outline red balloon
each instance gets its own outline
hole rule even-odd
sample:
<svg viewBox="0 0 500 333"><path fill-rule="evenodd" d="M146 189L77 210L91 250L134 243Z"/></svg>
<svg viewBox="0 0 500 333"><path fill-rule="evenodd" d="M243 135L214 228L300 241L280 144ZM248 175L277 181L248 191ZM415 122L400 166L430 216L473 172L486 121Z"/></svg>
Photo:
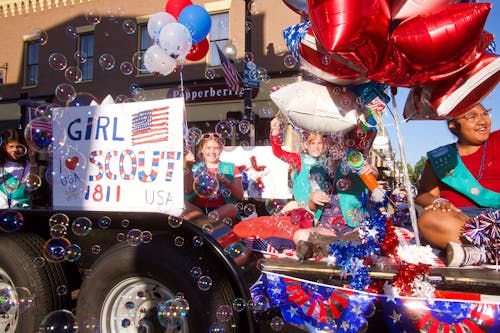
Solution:
<svg viewBox="0 0 500 333"><path fill-rule="evenodd" d="M181 11L186 7L192 4L191 0L167 0L165 7L165 11L170 14L177 20Z"/></svg>
<svg viewBox="0 0 500 333"><path fill-rule="evenodd" d="M351 68L354 66L349 67L346 61L338 55L336 56L329 53L318 43L311 28L309 30L305 36L301 41L300 50L300 58L301 67L308 72L325 81L341 85L345 85L358 84L367 81L364 70Z"/></svg>
<svg viewBox="0 0 500 333"><path fill-rule="evenodd" d="M419 15L426 13L432 12L448 5L453 4L460 2L460 0L398 0L390 0L391 11L392 19L400 20Z"/></svg>
<svg viewBox="0 0 500 333"><path fill-rule="evenodd" d="M344 0L308 0L308 12L314 33L317 39L325 49L342 57L350 63L368 71L373 70L378 63L384 49L389 32L390 22L390 15L387 0L360 0L356 1Z"/></svg>
<svg viewBox="0 0 500 333"><path fill-rule="evenodd" d="M390 40L401 53L404 54L410 63L416 66L427 67L442 63L448 62L453 59L462 54L468 49L470 45L479 39L483 30L489 12L491 8L491 3L459 3L434 12L420 15L406 20L396 27L391 35Z"/></svg>
<svg viewBox="0 0 500 333"><path fill-rule="evenodd" d="M455 117L460 115L468 110L473 106L482 101L497 85L500 81L500 57L493 54L484 54L477 61L470 65L464 70L451 78L436 84L414 87L410 92L407 99L403 115L405 119L415 120L444 119L444 117Z"/></svg>
<svg viewBox="0 0 500 333"><path fill-rule="evenodd" d="M448 61L437 65L425 68L411 64L405 56L396 47L393 43L389 43L387 47L383 58L377 70L368 74L369 79L375 81L395 86L412 87L419 85L429 84L443 80L452 76L461 71L470 64L479 58L484 52L487 47L493 40L494 36L484 30L479 40L471 44L467 51Z"/></svg>
<svg viewBox="0 0 500 333"><path fill-rule="evenodd" d="M204 58L208 52L209 48L209 43L208 39L205 38L205 39L198 43L193 45L192 46L189 52L186 56L186 59L192 61L196 61L200 60Z"/></svg>

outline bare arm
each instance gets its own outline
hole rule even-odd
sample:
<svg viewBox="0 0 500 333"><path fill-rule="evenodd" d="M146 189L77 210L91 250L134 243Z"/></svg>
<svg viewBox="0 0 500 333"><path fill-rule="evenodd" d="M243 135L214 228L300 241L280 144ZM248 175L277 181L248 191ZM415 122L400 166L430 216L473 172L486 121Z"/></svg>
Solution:
<svg viewBox="0 0 500 333"><path fill-rule="evenodd" d="M444 211L447 210L460 210L447 200L440 198L439 179L434 172L429 162L426 162L418 190L418 194L416 198L416 202L427 209L440 209Z"/></svg>
<svg viewBox="0 0 500 333"><path fill-rule="evenodd" d="M185 163L184 178L184 194L189 194L194 191L193 190L193 186L194 180L192 172L192 167L195 162L195 158L193 153L189 151L185 154L184 159Z"/></svg>

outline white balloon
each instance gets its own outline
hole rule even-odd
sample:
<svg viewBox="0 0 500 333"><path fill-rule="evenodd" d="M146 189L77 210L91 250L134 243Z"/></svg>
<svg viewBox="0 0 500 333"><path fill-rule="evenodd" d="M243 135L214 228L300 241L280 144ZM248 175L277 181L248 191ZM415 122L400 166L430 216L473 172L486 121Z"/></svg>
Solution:
<svg viewBox="0 0 500 333"><path fill-rule="evenodd" d="M311 132L317 131L326 134L338 131L348 130L355 127L363 111L362 106L357 103L355 94L345 91L340 86L334 87L331 85L322 85L307 81L298 81L278 89L270 94L271 98L285 116L298 127Z"/></svg>
<svg viewBox="0 0 500 333"><path fill-rule="evenodd" d="M191 34L187 28L183 25L179 23L170 23L162 28L159 35L158 45L169 54L172 58L180 60L184 58L189 52L191 48L192 44L192 38Z"/></svg>
<svg viewBox="0 0 500 333"><path fill-rule="evenodd" d="M162 49L156 44L147 49L144 55L144 64L146 68L149 72L155 73L159 73L163 75L167 75L172 72L176 65L176 61L171 57Z"/></svg>
<svg viewBox="0 0 500 333"><path fill-rule="evenodd" d="M147 28L149 36L155 41L155 44L157 42L159 34L162 28L168 24L176 22L176 20L171 14L164 12L159 12L154 14L153 14L148 21Z"/></svg>

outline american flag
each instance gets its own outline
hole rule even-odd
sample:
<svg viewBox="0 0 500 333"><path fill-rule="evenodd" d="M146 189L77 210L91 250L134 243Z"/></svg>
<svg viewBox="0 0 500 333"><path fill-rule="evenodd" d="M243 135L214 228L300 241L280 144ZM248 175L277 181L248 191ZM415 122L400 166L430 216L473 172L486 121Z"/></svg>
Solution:
<svg viewBox="0 0 500 333"><path fill-rule="evenodd" d="M374 113L380 113L384 111L386 107L386 105L383 100L379 97L377 97L366 105Z"/></svg>
<svg viewBox="0 0 500 333"><path fill-rule="evenodd" d="M139 112L132 115L132 145L136 145L156 142L165 141L168 139L168 111L169 107L161 107L163 108L158 108Z"/></svg>
<svg viewBox="0 0 500 333"><path fill-rule="evenodd" d="M239 75L236 69L232 63L228 60L217 44L214 45L218 48L217 49L220 60L226 83L232 91L239 92L241 88L241 80Z"/></svg>

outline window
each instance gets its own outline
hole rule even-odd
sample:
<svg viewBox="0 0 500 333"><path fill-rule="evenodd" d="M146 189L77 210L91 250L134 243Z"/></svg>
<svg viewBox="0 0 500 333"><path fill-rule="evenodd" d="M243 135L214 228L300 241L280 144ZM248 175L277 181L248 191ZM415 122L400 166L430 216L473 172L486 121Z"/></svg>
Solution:
<svg viewBox="0 0 500 333"><path fill-rule="evenodd" d="M25 54L24 77L24 86L30 87L31 86L38 86L39 68L39 55L40 45L37 41L33 40L25 41Z"/></svg>
<svg viewBox="0 0 500 333"><path fill-rule="evenodd" d="M226 44L229 39L229 12L222 12L224 13L211 14L211 18L212 22L211 29L209 34L210 50L210 66L220 66L220 60L217 52L217 48L212 44L216 43L222 50Z"/></svg>
<svg viewBox="0 0 500 333"><path fill-rule="evenodd" d="M139 46L139 50L137 51L144 52L155 43L153 40L150 36L148 32L147 25L147 23L143 24L139 24L139 37L140 39L138 44ZM140 68L140 72L143 74L149 74L149 71L145 68L144 64L144 60L145 59L141 58Z"/></svg>
<svg viewBox="0 0 500 333"><path fill-rule="evenodd" d="M79 44L80 60L78 64L82 73L82 81L90 81L93 79L94 51L94 33L92 32L85 33L79 34Z"/></svg>

